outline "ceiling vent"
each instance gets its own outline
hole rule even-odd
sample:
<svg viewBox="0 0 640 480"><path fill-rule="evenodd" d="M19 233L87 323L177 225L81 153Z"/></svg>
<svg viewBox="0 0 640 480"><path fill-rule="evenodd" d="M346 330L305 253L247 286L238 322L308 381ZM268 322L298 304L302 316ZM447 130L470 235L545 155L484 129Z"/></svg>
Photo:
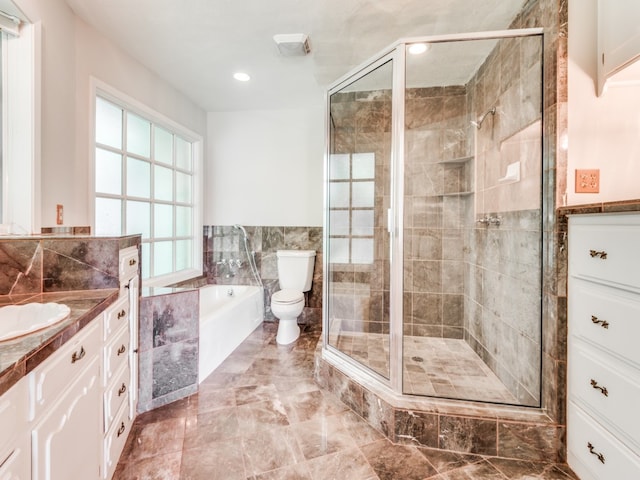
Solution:
<svg viewBox="0 0 640 480"><path fill-rule="evenodd" d="M304 56L310 53L310 48L308 36L305 34L276 34L273 38L281 55L286 57L297 56Z"/></svg>

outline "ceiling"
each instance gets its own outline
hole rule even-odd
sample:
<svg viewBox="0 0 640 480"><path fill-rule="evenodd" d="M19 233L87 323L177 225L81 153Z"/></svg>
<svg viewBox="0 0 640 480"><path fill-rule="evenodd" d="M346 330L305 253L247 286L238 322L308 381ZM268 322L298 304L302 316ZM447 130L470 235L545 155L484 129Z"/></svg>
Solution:
<svg viewBox="0 0 640 480"><path fill-rule="evenodd" d="M178 0L65 0L76 14L187 96L206 111L217 111L296 108L322 104L324 92L330 84L400 38L416 36L506 29L526 0ZM311 53L303 57L280 57L273 39L274 34L304 33L310 36ZM232 74L241 70L252 76L251 81L244 83L234 80ZM438 64L438 70L446 69L459 70L461 66L449 58L446 64ZM481 63L477 58L466 63L477 66Z"/></svg>

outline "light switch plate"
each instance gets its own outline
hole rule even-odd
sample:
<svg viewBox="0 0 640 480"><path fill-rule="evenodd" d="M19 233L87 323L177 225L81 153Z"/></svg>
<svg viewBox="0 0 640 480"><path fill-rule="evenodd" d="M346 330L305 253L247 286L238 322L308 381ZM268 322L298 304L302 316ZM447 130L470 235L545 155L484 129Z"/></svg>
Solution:
<svg viewBox="0 0 640 480"><path fill-rule="evenodd" d="M599 193L600 175L599 169L576 169L575 182L575 193Z"/></svg>

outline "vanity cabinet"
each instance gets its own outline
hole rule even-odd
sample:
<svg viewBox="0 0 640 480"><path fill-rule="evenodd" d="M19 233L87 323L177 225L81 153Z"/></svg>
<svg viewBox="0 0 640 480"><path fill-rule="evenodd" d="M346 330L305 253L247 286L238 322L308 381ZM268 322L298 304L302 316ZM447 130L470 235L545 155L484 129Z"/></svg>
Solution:
<svg viewBox="0 0 640 480"><path fill-rule="evenodd" d="M0 397L0 480L31 480L31 453L27 411L28 397L27 382L24 378Z"/></svg>
<svg viewBox="0 0 640 480"><path fill-rule="evenodd" d="M94 320L46 361L29 374L30 392L30 418L32 422L32 480L99 479L101 443L101 412L100 349L101 345L100 322Z"/></svg>
<svg viewBox="0 0 640 480"><path fill-rule="evenodd" d="M104 323L103 340L104 344L103 359L103 422L101 434L103 441L102 478L108 480L112 477L123 449L137 410L137 361L138 327L137 313L138 299L138 250L135 246L120 251L119 262L120 295L118 300L104 312Z"/></svg>
<svg viewBox="0 0 640 480"><path fill-rule="evenodd" d="M597 12L598 24L597 57L597 77L598 95L603 95L607 80L613 75L636 61L640 56L640 2L624 0L598 0ZM634 79L640 82L640 77Z"/></svg>
<svg viewBox="0 0 640 480"><path fill-rule="evenodd" d="M640 220L640 214L598 214L570 216L569 222L568 333L568 394L567 419L568 463L582 480L599 480L640 478L640 418L637 414L637 406L640 399L640 350L637 344L640 334Z"/></svg>

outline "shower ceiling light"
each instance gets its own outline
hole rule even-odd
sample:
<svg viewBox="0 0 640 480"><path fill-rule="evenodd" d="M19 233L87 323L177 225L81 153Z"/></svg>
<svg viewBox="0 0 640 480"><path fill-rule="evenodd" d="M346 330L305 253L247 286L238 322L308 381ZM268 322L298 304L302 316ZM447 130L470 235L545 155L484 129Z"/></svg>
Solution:
<svg viewBox="0 0 640 480"><path fill-rule="evenodd" d="M424 43L413 43L415 44L411 44L408 48L408 53L416 55L421 54L427 51L429 47L428 44Z"/></svg>
<svg viewBox="0 0 640 480"><path fill-rule="evenodd" d="M237 72L232 76L237 80L242 82L246 82L249 81L251 77L247 74L243 72Z"/></svg>
<svg viewBox="0 0 640 480"><path fill-rule="evenodd" d="M273 38L281 55L286 57L295 56L304 56L310 53L310 48L308 35L299 33L301 34L278 34L273 36Z"/></svg>

